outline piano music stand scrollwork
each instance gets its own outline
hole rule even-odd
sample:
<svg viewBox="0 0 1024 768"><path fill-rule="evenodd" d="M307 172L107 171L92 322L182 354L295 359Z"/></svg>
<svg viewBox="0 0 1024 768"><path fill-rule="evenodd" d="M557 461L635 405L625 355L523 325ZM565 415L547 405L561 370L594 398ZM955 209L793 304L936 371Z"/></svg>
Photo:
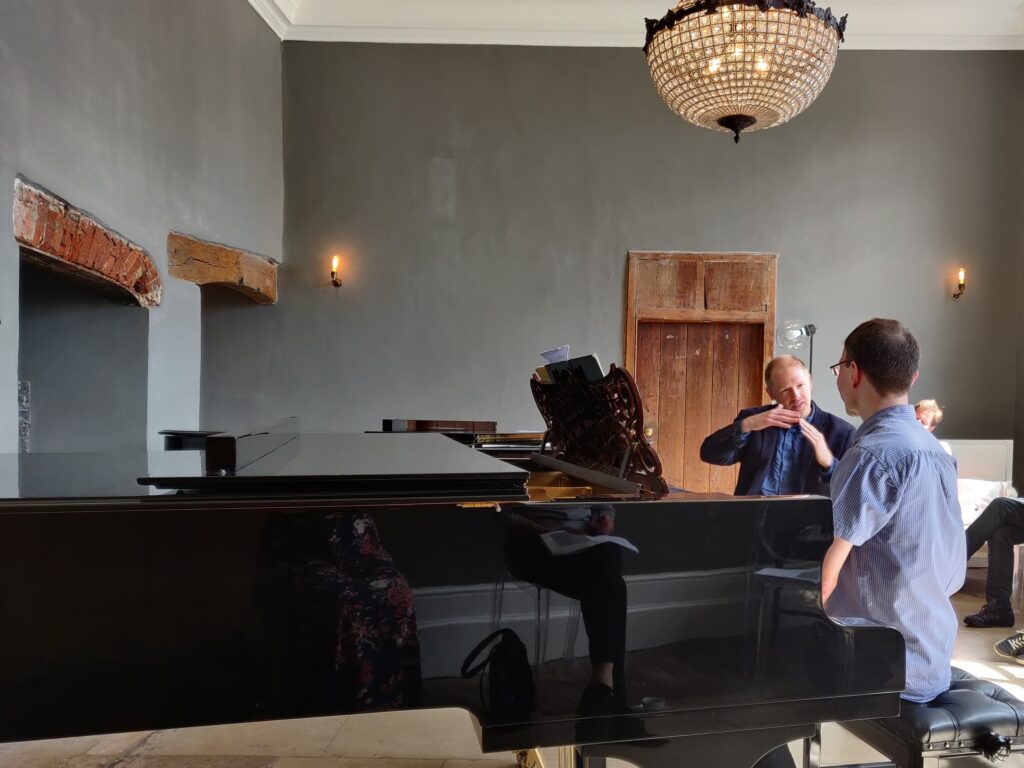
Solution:
<svg viewBox="0 0 1024 768"><path fill-rule="evenodd" d="M550 443L555 459L631 481L650 493L663 496L669 489L662 476L662 464L656 452L644 435L643 408L639 392L629 372L612 364L608 375L596 381L588 381L572 375L569 371L557 371L554 383L544 383L535 374L530 383L535 401L547 427L544 444Z"/></svg>

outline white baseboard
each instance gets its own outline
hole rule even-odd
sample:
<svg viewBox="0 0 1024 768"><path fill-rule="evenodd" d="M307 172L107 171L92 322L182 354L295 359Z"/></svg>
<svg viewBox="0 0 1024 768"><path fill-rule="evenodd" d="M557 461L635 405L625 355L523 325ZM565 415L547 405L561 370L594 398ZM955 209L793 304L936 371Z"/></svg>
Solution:
<svg viewBox="0 0 1024 768"><path fill-rule="evenodd" d="M505 583L501 599L500 623L495 615L497 586L493 584L479 584L414 590L424 678L458 676L463 660L476 644L497 626L514 629L527 647L531 663L535 662L537 614L537 589L531 584L510 580ZM727 571L689 572L626 577L628 619L627 650L655 647L688 638L719 636L741 621L747 593L746 568ZM547 661L565 656L586 657L588 642L576 602L551 591L547 623L547 635L543 657ZM574 633L574 642L566 640Z"/></svg>

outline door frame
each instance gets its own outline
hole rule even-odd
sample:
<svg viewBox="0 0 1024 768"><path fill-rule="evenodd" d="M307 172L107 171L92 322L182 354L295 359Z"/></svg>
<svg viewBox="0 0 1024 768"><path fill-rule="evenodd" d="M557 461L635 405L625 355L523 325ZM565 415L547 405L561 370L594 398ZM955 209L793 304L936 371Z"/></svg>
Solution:
<svg viewBox="0 0 1024 768"><path fill-rule="evenodd" d="M638 323L643 322L729 323L763 324L763 351L762 370L773 357L776 316L776 294L777 254L766 252L699 252L639 251L629 250L627 256L624 349L623 364L632 374L636 366ZM760 264L773 272L772 279L768 281L764 307L757 310L710 310L703 308L638 308L635 300L640 262L653 260L699 262L697 296L705 296L704 265L711 261L741 262L748 264ZM767 403L767 392L762 402Z"/></svg>

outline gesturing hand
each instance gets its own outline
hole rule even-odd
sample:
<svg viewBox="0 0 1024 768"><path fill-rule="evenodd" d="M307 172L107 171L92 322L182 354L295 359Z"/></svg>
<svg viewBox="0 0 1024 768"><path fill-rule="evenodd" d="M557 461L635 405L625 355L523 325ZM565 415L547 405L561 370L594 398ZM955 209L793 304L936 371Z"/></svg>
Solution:
<svg viewBox="0 0 1024 768"><path fill-rule="evenodd" d="M747 417L741 423L742 432L760 431L772 427L787 429L800 421L801 417L799 412L785 409L781 405L777 405L773 408Z"/></svg>
<svg viewBox="0 0 1024 768"><path fill-rule="evenodd" d="M813 448L816 462L824 469L827 470L831 467L833 459L833 455L829 448L825 437L819 430L804 419L800 419L799 423L801 431L804 437Z"/></svg>

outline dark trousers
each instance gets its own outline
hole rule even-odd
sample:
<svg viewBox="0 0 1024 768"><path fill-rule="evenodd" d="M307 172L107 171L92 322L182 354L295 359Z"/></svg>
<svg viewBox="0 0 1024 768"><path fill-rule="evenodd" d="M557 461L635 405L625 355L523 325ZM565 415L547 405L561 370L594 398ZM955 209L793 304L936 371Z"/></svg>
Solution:
<svg viewBox="0 0 1024 768"><path fill-rule="evenodd" d="M506 558L508 569L516 578L546 587L579 601L590 645L591 663L613 662L614 666L613 676L617 695L623 698L627 600L625 584L621 574L621 548L614 544L605 543L572 555L552 556L537 535L509 536L506 545ZM794 768L794 763L787 747L780 747L761 758L755 768Z"/></svg>
<svg viewBox="0 0 1024 768"><path fill-rule="evenodd" d="M593 664L613 662L617 693L623 694L620 688L625 656L626 614L626 587L622 577L621 550L616 544L604 543L571 555L552 556L537 535L509 536L506 547L507 568L516 578L540 585L579 601L581 613L589 641L590 659Z"/></svg>
<svg viewBox="0 0 1024 768"><path fill-rule="evenodd" d="M968 558L974 554L984 543L988 542L988 568L986 584L986 601L994 609L1012 611L1011 601L1014 554L1013 546L1024 542L1024 504L1008 498L995 498L985 509L976 521L969 526L966 533Z"/></svg>

